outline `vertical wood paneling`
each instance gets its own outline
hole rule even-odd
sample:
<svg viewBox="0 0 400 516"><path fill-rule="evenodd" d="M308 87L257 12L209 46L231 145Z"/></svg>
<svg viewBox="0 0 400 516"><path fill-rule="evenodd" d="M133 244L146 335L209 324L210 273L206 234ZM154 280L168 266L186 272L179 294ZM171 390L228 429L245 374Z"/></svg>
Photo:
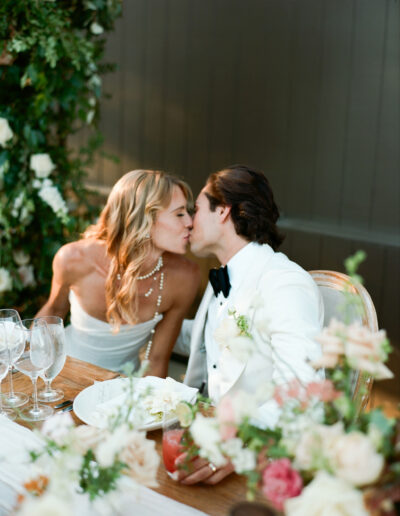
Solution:
<svg viewBox="0 0 400 516"><path fill-rule="evenodd" d="M318 113L318 92L321 84L322 30L324 3L319 0L309 0L296 3L295 19L296 23L296 38L294 42L292 65L292 82L291 93L292 99L290 143L289 152L290 159L286 185L287 190L286 205L286 212L291 216L308 217L311 213L311 198L316 146L316 128Z"/></svg>
<svg viewBox="0 0 400 516"><path fill-rule="evenodd" d="M291 259L300 264L305 270L313 270L318 269L320 263L321 241L321 237L317 235L308 233L296 232L293 235L291 249Z"/></svg>
<svg viewBox="0 0 400 516"><path fill-rule="evenodd" d="M391 230L400 232L400 203L399 199L400 185L400 64L400 3L395 0L388 0L387 27L385 45L385 57L382 78L383 82L381 95L382 99L378 133L374 176L370 196L370 203L369 226L373 229L380 231L386 231Z"/></svg>
<svg viewBox="0 0 400 516"><path fill-rule="evenodd" d="M189 41L191 22L189 16L191 5L187 0L169 0L167 52L168 57L165 84L165 97L163 146L164 166L167 171L174 171L178 174L182 174L186 164L184 148L184 140L186 136L186 104L187 96Z"/></svg>
<svg viewBox="0 0 400 516"><path fill-rule="evenodd" d="M381 320L382 327L386 328L389 338L395 343L400 344L400 298L399 294L400 274L400 248L395 249L387 249L385 253L384 272L384 278L382 300L382 306L381 311L382 315Z"/></svg>
<svg viewBox="0 0 400 516"><path fill-rule="evenodd" d="M356 21L354 31L354 41L351 92L349 110L349 122L347 138L347 152L344 170L344 186L341 209L341 219L343 224L358 224L362 227L367 227L369 212L368 205L372 183L374 164L374 153L376 137L376 130L379 113L379 105L384 46L385 8L386 2L380 2L381 8L376 10L376 0L358 0L356 4Z"/></svg>
<svg viewBox="0 0 400 516"><path fill-rule="evenodd" d="M164 133L163 128L163 119L165 99L166 52L167 21L167 11L168 3L164 0L147 0L147 26L145 59L144 94L143 100L144 104L143 147L143 164L145 168L156 169L163 168L163 151L164 147L163 140Z"/></svg>
<svg viewBox="0 0 400 516"><path fill-rule="evenodd" d="M124 27L123 36L123 41L125 61L119 65L124 68L123 83L123 108L121 113L123 138L123 153L121 167L124 172L138 168L143 167L143 157L144 135L143 131L144 121L144 101L145 85L144 80L145 66L147 23L147 0L136 0L124 3L123 20Z"/></svg>
<svg viewBox="0 0 400 516"><path fill-rule="evenodd" d="M319 94L319 109L316 140L312 215L314 219L325 221L338 221L339 217L338 208L342 191L340 178L343 160L344 146L344 135L346 127L347 93L352 64L351 55L354 2L347 0L331 2L326 2L324 17L324 32L322 66L322 79Z"/></svg>

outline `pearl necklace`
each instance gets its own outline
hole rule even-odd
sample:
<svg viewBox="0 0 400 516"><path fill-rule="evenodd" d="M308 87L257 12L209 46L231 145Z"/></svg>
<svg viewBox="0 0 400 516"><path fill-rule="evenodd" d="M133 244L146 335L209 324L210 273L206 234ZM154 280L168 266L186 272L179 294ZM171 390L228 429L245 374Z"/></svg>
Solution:
<svg viewBox="0 0 400 516"><path fill-rule="evenodd" d="M158 260L156 265L153 269L152 271L151 271L147 274L142 276L138 276L137 279L139 280L143 280L148 278L152 276L162 268L163 264L163 260L162 255L161 255Z"/></svg>
<svg viewBox="0 0 400 516"><path fill-rule="evenodd" d="M159 311L158 311L162 301L162 294L164 283L164 272L161 272L160 275L159 290L159 294L157 298L156 307L153 319L156 320L159 314ZM152 346L154 333L155 333L155 328L153 328L150 333L150 339L147 344L144 359L145 362L149 362L149 357ZM158 270L162 267L162 257L160 257L161 261L161 265ZM148 295L145 297L149 297L148 296L151 292L149 291Z"/></svg>

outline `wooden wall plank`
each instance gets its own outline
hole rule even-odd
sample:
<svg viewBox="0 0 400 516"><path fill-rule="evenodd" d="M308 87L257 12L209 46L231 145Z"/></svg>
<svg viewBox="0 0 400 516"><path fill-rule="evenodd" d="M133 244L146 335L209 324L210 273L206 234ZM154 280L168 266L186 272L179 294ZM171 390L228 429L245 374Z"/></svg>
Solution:
<svg viewBox="0 0 400 516"><path fill-rule="evenodd" d="M346 150L346 157L344 167L344 178L341 208L341 220L343 225L356 223L363 227L367 227L369 212L368 205L372 183L377 122L379 119L381 79L383 62L385 23L385 2L380 3L382 8L376 9L376 0L357 0L356 5L356 21L354 31L354 42L349 119Z"/></svg>
<svg viewBox="0 0 400 516"><path fill-rule="evenodd" d="M338 208L342 192L340 173L342 168L344 148L344 140L343 135L346 128L346 116L348 107L347 96L352 67L351 53L354 10L354 1L342 0L333 2L326 2L324 29L321 88L319 94L316 144L312 202L312 218L323 221L339 222L339 215Z"/></svg>
<svg viewBox="0 0 400 516"><path fill-rule="evenodd" d="M322 26L325 3L318 0L309 0L295 3L296 36L293 47L291 97L292 108L291 113L289 154L290 160L286 178L286 192L285 211L290 216L308 217L311 213L313 177L316 146L317 108L318 93L321 83L322 52L323 32Z"/></svg>
<svg viewBox="0 0 400 516"><path fill-rule="evenodd" d="M121 159L121 169L123 173L143 166L144 128L144 118L145 66L147 23L147 0L136 0L132 2L124 2L123 18L124 28L123 35L124 61L120 66L124 68L122 95L123 100L122 125L122 145L123 151Z"/></svg>
<svg viewBox="0 0 400 516"><path fill-rule="evenodd" d="M373 182L370 193L370 204L369 225L371 229L387 232L389 230L397 232L400 239L400 204L399 200L400 184L400 66L400 3L394 0L388 0L387 25L383 73L381 78L383 82L381 95L382 99L382 108L380 113L378 137L376 143L377 147Z"/></svg>
<svg viewBox="0 0 400 516"><path fill-rule="evenodd" d="M164 166L165 170L182 175L186 162L184 148L184 142L186 135L186 113L188 74L189 40L192 22L189 18L191 3L186 0L171 0L169 4L168 15L167 64L165 83L165 97L163 146Z"/></svg>

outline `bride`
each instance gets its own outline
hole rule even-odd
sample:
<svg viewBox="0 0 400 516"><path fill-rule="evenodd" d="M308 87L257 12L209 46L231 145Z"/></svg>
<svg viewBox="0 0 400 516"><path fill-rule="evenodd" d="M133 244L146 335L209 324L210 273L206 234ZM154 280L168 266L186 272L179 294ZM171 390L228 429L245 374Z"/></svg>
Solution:
<svg viewBox="0 0 400 516"><path fill-rule="evenodd" d="M118 370L128 361L133 362L136 369L139 365L139 349L145 345L145 359L149 360L148 374L165 377L168 370L168 363L173 346L179 333L182 321L193 301L199 285L199 271L197 266L182 256L186 251L192 223L187 207L192 198L190 187L177 178L159 171L137 170L127 173L115 184L97 223L87 229L80 240L64 245L56 254L53 263L53 275L50 298L36 316L57 315L63 318L71 311L71 325L66 328L67 354L109 369Z"/></svg>

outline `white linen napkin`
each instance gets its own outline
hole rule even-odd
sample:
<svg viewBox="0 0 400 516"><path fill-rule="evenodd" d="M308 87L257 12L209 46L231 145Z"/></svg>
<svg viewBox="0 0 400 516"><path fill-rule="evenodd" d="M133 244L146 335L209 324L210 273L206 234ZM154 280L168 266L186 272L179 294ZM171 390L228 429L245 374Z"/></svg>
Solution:
<svg viewBox="0 0 400 516"><path fill-rule="evenodd" d="M180 401L194 402L198 389L188 386L169 377L165 379L149 376L134 380L134 387L133 398L137 403L137 407L141 410L132 410L131 419L139 426L147 427L146 426L161 420L163 413L172 412ZM120 408L124 409L127 405L127 401L130 394L127 390L129 379L119 379L123 392L102 403L97 404L90 416L91 422L94 426L104 427L108 418L112 417ZM100 398L107 399L108 395L103 391Z"/></svg>

